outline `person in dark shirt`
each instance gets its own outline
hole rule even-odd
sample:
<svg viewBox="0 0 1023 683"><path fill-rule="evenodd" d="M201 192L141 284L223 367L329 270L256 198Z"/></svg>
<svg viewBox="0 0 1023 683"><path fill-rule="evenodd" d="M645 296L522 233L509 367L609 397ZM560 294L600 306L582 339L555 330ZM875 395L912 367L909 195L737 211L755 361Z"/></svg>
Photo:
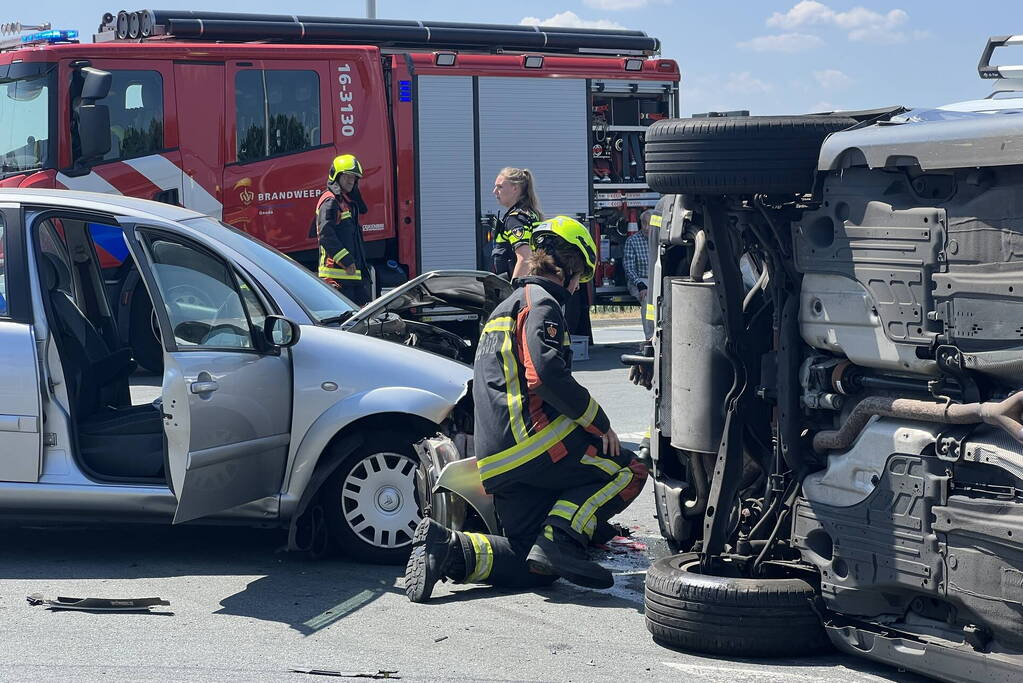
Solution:
<svg viewBox="0 0 1023 683"><path fill-rule="evenodd" d="M535 183L531 170L506 167L496 177L493 193L500 205L508 211L497 220L492 256L494 272L511 280L526 275L528 268L528 259L531 252L530 239L533 225L544 219L535 190Z"/></svg>
<svg viewBox="0 0 1023 683"><path fill-rule="evenodd" d="M359 214L367 211L358 191L358 181L363 175L362 165L354 155L347 154L336 157L331 164L328 174L327 191L321 195L316 207L316 230L319 246L318 275L358 305L363 305L371 299L370 284L361 229L358 219Z"/></svg>

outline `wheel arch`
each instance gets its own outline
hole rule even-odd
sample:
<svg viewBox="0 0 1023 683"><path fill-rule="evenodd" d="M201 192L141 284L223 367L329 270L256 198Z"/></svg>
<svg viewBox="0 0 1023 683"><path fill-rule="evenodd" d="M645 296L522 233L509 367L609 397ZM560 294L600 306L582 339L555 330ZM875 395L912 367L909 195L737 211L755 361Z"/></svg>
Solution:
<svg viewBox="0 0 1023 683"><path fill-rule="evenodd" d="M366 435L375 431L398 432L403 431L424 437L436 432L443 418L436 419L438 414L432 411L412 412L390 410L363 415L335 428L324 441L316 439L313 446L308 443L312 427L300 447L295 460L296 464L281 502L281 516L288 521L288 550L306 550L302 541L301 527L303 518L325 482L350 455L365 444ZM328 410L313 427L333 412ZM312 456L312 449L319 447L316 453ZM305 469L299 471L299 463Z"/></svg>

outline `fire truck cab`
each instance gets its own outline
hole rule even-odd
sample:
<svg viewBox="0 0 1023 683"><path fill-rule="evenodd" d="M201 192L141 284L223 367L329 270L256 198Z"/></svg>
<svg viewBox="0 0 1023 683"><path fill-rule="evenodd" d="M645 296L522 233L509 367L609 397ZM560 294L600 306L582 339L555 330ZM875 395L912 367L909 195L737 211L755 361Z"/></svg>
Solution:
<svg viewBox="0 0 1023 683"><path fill-rule="evenodd" d="M121 194L178 204L220 219L312 267L316 258L314 211L330 160L337 154L355 153L366 171L359 187L369 211L360 218L377 292L428 270L489 268L491 218L501 210L491 194L494 178L503 166L532 168L546 215L568 214L591 222L602 258L592 293L596 302L629 301L620 257L624 241L637 227L639 213L657 202L644 181L642 145L646 125L677 113L679 71L675 61L656 58L659 42L637 31L597 31L525 26L500 26L143 10L106 16L94 43L78 44L75 32L52 30L20 37L19 47L0 52L0 187L49 187ZM151 335L151 305L133 296L142 290L119 241L98 236L124 343L146 356L144 336Z"/></svg>

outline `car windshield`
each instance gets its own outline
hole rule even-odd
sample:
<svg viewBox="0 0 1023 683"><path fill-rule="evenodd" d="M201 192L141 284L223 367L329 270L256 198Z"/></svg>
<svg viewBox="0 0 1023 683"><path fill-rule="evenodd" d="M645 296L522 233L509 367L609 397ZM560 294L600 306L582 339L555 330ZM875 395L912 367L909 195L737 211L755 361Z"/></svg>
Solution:
<svg viewBox="0 0 1023 683"><path fill-rule="evenodd" d="M213 235L226 245L262 267L296 300L317 323L328 323L342 320L359 308L332 287L322 281L294 260L243 232L227 224L211 218L202 217L185 220L185 224Z"/></svg>
<svg viewBox="0 0 1023 683"><path fill-rule="evenodd" d="M0 177L31 170L42 168L47 158L50 136L51 78L50 74L37 74L15 79L0 77Z"/></svg>

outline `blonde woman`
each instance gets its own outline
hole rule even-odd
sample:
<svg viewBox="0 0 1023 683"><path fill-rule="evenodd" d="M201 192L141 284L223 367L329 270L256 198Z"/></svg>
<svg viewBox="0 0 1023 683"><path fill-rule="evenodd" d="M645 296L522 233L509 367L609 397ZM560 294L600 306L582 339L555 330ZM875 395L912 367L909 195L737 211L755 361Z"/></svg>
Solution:
<svg viewBox="0 0 1023 683"><path fill-rule="evenodd" d="M543 216L539 201L536 195L534 177L529 169L506 167L496 177L493 193L499 204L507 210L503 216L499 218L495 234L492 255L494 272L510 279L526 276L528 270L528 260L531 253L530 242L533 225L543 221Z"/></svg>

